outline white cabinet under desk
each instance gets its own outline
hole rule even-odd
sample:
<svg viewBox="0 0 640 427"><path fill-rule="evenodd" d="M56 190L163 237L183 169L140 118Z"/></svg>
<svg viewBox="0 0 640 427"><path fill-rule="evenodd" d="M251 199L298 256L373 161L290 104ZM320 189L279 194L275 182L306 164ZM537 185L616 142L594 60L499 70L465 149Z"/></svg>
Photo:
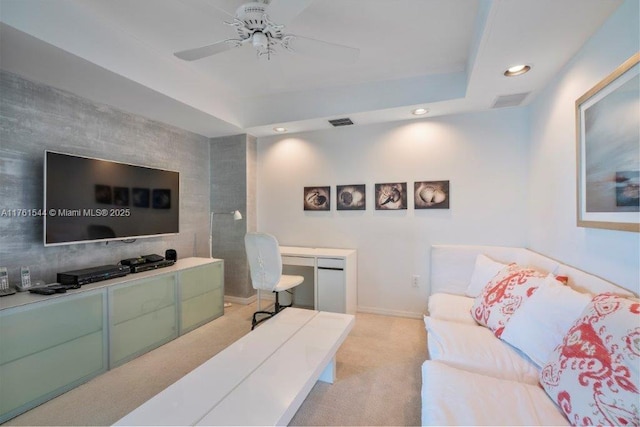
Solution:
<svg viewBox="0 0 640 427"><path fill-rule="evenodd" d="M357 251L353 249L320 248L282 246L280 247L283 263L283 274L295 274L304 276L305 280L302 284L294 288L294 306L310 308L320 311L326 311L353 314L357 311Z"/></svg>

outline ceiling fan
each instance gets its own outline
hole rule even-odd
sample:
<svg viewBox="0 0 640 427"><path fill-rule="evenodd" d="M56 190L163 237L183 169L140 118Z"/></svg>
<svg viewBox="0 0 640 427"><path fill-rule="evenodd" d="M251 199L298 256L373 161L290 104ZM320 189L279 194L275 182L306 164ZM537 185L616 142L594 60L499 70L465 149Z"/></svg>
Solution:
<svg viewBox="0 0 640 427"><path fill-rule="evenodd" d="M305 37L284 33L285 26L303 11L313 0L263 0L243 4L236 11L233 21L224 23L235 28L238 37L221 41L208 45L192 49L185 50L174 53L176 57L188 61L193 61L247 45L251 45L256 50L258 58L266 56L269 60L271 55L281 48L298 54L345 62L355 61L359 54L359 49Z"/></svg>

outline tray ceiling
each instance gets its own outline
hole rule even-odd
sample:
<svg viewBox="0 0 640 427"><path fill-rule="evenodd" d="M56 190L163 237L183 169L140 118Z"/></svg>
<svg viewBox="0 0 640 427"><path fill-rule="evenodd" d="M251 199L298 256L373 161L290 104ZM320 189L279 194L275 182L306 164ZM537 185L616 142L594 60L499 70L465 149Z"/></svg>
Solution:
<svg viewBox="0 0 640 427"><path fill-rule="evenodd" d="M622 2L618 1L586 0L314 0L285 27L287 32L360 49L358 60L348 63L280 51L267 60L245 46L189 63L175 57L172 53L235 37L234 29L222 22L229 21L242 0L0 0L0 68L110 105L211 137L247 132L256 136L271 135L275 126L283 126L294 132L332 128L327 119L350 117L356 125L413 118L411 109L422 105L430 110L429 116L491 109L500 96L529 93L522 105L530 102ZM508 79L501 74L505 68L518 62L532 65L531 73Z"/></svg>

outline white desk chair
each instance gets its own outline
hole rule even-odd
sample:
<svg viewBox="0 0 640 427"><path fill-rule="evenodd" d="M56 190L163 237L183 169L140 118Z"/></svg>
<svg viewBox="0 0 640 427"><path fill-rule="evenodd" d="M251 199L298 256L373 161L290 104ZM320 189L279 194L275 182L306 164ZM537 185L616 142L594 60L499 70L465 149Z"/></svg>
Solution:
<svg viewBox="0 0 640 427"><path fill-rule="evenodd" d="M249 264L252 283L255 290L267 290L275 293L275 304L273 312L267 311L257 311L253 314L252 323L252 331L257 324L275 315L285 307L290 307L291 305L280 305L279 300L279 292L286 291L291 293L290 289L302 283L304 279L302 276L286 275L282 275L282 260L278 241L274 236L266 233L252 232L248 232L245 236L245 248ZM268 316L257 321L257 315L263 314Z"/></svg>

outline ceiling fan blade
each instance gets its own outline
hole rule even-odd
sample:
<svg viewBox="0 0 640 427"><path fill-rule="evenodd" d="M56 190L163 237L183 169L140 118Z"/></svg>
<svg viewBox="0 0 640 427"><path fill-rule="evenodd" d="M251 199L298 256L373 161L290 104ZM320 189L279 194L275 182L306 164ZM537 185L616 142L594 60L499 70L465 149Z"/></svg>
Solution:
<svg viewBox="0 0 640 427"><path fill-rule="evenodd" d="M295 35L293 37L288 43L288 48L294 52L302 55L342 62L354 62L359 58L360 49L332 43Z"/></svg>
<svg viewBox="0 0 640 427"><path fill-rule="evenodd" d="M200 59L206 57L210 56L233 49L236 45L229 41L225 40L216 43L204 46L197 48L185 50L174 53L175 56L181 59L188 61L192 61Z"/></svg>
<svg viewBox="0 0 640 427"><path fill-rule="evenodd" d="M271 0L266 11L271 21L279 25L287 25L305 9L311 4L313 0Z"/></svg>
<svg viewBox="0 0 640 427"><path fill-rule="evenodd" d="M215 2L208 0L178 0L186 6L195 9L206 16L211 16L214 11L220 12L231 19L235 18L235 11L237 8L236 2L229 0L222 0Z"/></svg>

